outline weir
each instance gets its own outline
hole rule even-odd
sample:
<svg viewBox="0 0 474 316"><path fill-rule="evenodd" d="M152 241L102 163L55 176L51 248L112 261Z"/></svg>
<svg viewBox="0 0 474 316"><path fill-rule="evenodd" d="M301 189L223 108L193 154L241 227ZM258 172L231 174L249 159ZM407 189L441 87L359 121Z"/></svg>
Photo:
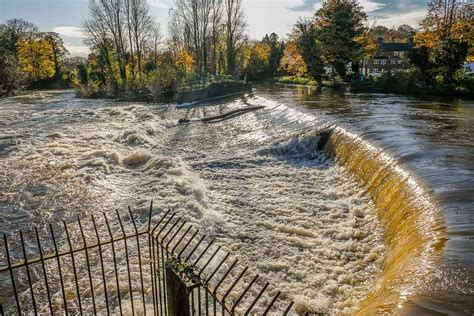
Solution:
<svg viewBox="0 0 474 316"><path fill-rule="evenodd" d="M446 240L446 227L440 209L435 200L410 173L399 166L396 160L383 150L375 147L361 137L351 133L340 127L336 127L325 133L326 137L325 144L323 149L350 172L358 181L362 183L374 201L383 229L385 241L388 247L388 255L385 262L382 275L359 308L358 314L364 315L376 312L393 312L394 308L401 307L405 302L416 300L417 295L428 289L433 279L433 269L440 259L442 250Z"/></svg>

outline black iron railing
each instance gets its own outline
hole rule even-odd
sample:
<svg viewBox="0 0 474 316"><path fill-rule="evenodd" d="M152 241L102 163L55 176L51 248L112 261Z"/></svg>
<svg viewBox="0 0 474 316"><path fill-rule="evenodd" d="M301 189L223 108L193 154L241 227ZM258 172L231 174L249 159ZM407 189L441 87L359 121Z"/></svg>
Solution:
<svg viewBox="0 0 474 316"><path fill-rule="evenodd" d="M262 282L259 275L253 275L248 267L239 267L238 259L231 259L231 255L171 210L156 215L151 204L148 214L134 214L129 207L125 215L116 210L113 217L105 214L85 220L48 226L48 234L40 234L38 228L26 235L21 231L11 236L3 235L4 252L0 256L0 315L37 314L89 314L166 315L177 314L171 305L186 305L188 315L285 314L290 312L294 302L286 302L282 293L271 289L270 283ZM195 286L187 288L185 296L176 298L170 282L170 270L178 276L184 275L190 271L198 281ZM186 304L178 299L187 300Z"/></svg>

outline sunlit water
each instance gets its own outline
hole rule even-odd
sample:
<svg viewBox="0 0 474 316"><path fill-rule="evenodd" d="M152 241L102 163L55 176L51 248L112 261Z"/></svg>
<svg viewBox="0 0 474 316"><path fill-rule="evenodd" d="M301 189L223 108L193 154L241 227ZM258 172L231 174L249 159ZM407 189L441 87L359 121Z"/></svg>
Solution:
<svg viewBox="0 0 474 316"><path fill-rule="evenodd" d="M0 233L11 233L19 229L44 228L46 223L64 219L69 220L130 205L145 208L150 199L161 209L173 207L217 240L221 245L295 301L297 310L336 313L353 313L381 283L388 267L395 266L387 237L389 228L379 214L379 201L347 164L320 148L319 131L336 126L363 138L397 161L397 168L405 168L430 192L429 203L438 199L447 227L449 241L443 248L441 262L432 262L432 254L419 250L412 264L419 268L420 275L408 275L403 279L415 279L425 272L431 275L428 283L412 281L413 285L393 283L399 289L397 298L388 300L390 304L400 301L404 289L409 288L407 296L416 295L405 309L423 306L440 311L444 309L462 311L473 310L468 298L472 293L472 219L472 151L473 107L465 103L450 104L387 96L354 96L318 95L303 89L276 87L258 87L255 95L244 100L234 100L192 108L177 109L173 106L76 99L72 93L40 93L0 101ZM219 115L248 105L264 105L265 109L211 124L200 123L199 119ZM441 226L434 217L423 211L421 218L437 222L420 230L423 238L436 237L431 228ZM178 119L191 119L189 124L178 125Z"/></svg>

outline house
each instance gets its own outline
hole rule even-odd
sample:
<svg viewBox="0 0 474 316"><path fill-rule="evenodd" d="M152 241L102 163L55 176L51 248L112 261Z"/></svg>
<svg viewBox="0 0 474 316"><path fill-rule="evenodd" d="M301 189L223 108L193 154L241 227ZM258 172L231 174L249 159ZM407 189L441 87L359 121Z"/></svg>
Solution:
<svg viewBox="0 0 474 316"><path fill-rule="evenodd" d="M395 72L407 68L409 63L408 57L408 53L412 46L411 41L404 43L384 43L379 40L378 49L375 55L361 61L360 73L365 77L376 77L385 72Z"/></svg>

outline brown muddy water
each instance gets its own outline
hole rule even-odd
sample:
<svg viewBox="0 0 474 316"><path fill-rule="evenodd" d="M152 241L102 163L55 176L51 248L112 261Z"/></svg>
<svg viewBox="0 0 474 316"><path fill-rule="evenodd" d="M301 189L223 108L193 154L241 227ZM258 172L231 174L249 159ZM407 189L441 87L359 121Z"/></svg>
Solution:
<svg viewBox="0 0 474 316"><path fill-rule="evenodd" d="M150 199L161 209L174 207L185 217L211 235L225 248L296 302L296 312L321 312L335 314L386 312L472 314L474 248L472 238L474 230L473 205L473 166L472 133L474 129L473 102L432 101L384 95L333 95L300 88L277 86L261 86L248 98L191 106L162 105L75 99L73 92L44 92L0 100L0 233L14 234L19 229L29 230L36 225L44 231L48 223L112 211L130 204L144 211ZM249 105L264 106L261 110L204 124L200 119L218 116ZM0 265L5 264L5 255L1 253ZM180 119L190 120L185 124L177 124Z"/></svg>

